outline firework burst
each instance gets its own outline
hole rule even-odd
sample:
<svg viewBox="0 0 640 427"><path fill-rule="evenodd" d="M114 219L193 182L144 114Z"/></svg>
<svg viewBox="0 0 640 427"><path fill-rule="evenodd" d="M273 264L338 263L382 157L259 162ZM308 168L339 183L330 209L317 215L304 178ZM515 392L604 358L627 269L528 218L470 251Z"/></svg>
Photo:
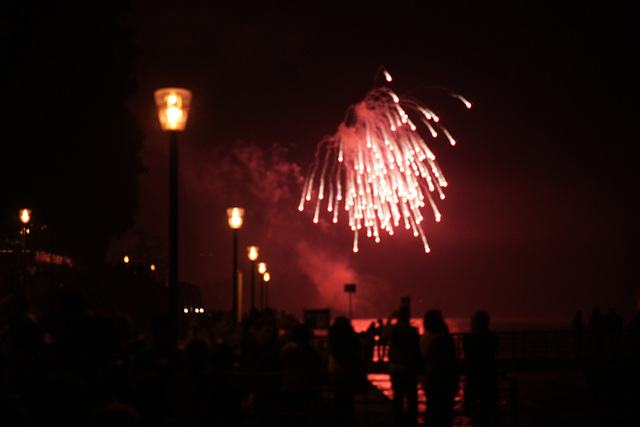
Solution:
<svg viewBox="0 0 640 427"><path fill-rule="evenodd" d="M305 180L299 210L303 211L306 203L315 204L313 220L317 224L324 203L334 223L338 222L340 210L347 213L349 227L354 231L353 251L358 252L358 234L362 228L366 229L367 236L379 243L382 230L393 236L395 228L403 227L421 239L427 254L430 249L421 223L424 219L420 211L428 201L437 223L441 217L434 200L434 195L441 199L445 198L443 190L448 184L436 161L436 157L422 138L418 125L435 139L441 132L453 147L456 142L448 131L440 125L438 116L431 110L413 98L397 96L390 88L383 86L372 89L361 102L348 108L345 118L334 135L325 137L318 145L314 162ZM451 93L470 109L472 105L459 95ZM387 82L392 81L389 73L383 69Z"/></svg>

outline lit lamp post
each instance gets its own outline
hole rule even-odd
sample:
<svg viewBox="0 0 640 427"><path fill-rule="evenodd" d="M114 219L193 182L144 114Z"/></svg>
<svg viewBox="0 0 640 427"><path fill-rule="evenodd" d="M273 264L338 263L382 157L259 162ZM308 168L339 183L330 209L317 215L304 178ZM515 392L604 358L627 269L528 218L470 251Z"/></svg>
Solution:
<svg viewBox="0 0 640 427"><path fill-rule="evenodd" d="M261 276L260 298L260 307L262 311L265 307L264 306L264 274L266 273L267 269L267 264L264 262L260 262L258 265L258 271Z"/></svg>
<svg viewBox="0 0 640 427"><path fill-rule="evenodd" d="M258 257L259 252L259 248L256 246L249 246L247 249L248 257L251 262L251 310L255 309L254 290L255 284L255 262Z"/></svg>
<svg viewBox="0 0 640 427"><path fill-rule="evenodd" d="M168 309L173 328L177 328L178 308L178 133L185 130L191 99L191 92L187 89L171 87L155 90L154 95L160 124L163 131L169 132L169 261L169 305Z"/></svg>
<svg viewBox="0 0 640 427"><path fill-rule="evenodd" d="M242 226L243 222L244 208L234 207L227 209L228 222L233 232L233 300L232 313L233 323L236 324L238 320L238 316L239 312L238 307L239 292L238 273L238 258L237 254L238 240L238 231Z"/></svg>
<svg viewBox="0 0 640 427"><path fill-rule="evenodd" d="M265 309L268 308L268 290L267 281L268 283L270 279L270 275L268 271L265 271L263 275L263 279L265 292Z"/></svg>
<svg viewBox="0 0 640 427"><path fill-rule="evenodd" d="M31 214L31 210L27 209L21 209L20 212L20 220L23 224L21 232L22 236L22 287L24 288L26 285L26 279L27 275L26 272L27 268L26 257L26 236L29 232L28 225L30 221Z"/></svg>

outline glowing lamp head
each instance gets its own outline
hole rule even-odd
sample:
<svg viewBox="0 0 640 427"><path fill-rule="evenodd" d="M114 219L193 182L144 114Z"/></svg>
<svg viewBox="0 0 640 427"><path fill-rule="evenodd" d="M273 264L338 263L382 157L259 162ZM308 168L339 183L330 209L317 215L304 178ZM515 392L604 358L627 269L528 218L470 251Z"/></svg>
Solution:
<svg viewBox="0 0 640 427"><path fill-rule="evenodd" d="M247 248L248 256L249 260L254 261L258 258L259 248L256 246L250 246Z"/></svg>
<svg viewBox="0 0 640 427"><path fill-rule="evenodd" d="M264 274L267 270L267 264L264 262L260 262L258 265L258 271L260 274Z"/></svg>
<svg viewBox="0 0 640 427"><path fill-rule="evenodd" d="M21 209L19 215L20 215L20 219L23 224L28 224L30 220L31 214L31 210L27 209Z"/></svg>
<svg viewBox="0 0 640 427"><path fill-rule="evenodd" d="M244 209L237 207L227 208L227 213L229 225L232 229L238 229L242 227L243 221Z"/></svg>
<svg viewBox="0 0 640 427"><path fill-rule="evenodd" d="M269 272L264 271L266 272L263 274L263 278L265 282L269 282L270 278L270 276Z"/></svg>
<svg viewBox="0 0 640 427"><path fill-rule="evenodd" d="M158 116L162 130L167 131L183 131L186 126L191 99L191 92L187 89L171 87L159 89L154 92L154 96L158 113Z"/></svg>

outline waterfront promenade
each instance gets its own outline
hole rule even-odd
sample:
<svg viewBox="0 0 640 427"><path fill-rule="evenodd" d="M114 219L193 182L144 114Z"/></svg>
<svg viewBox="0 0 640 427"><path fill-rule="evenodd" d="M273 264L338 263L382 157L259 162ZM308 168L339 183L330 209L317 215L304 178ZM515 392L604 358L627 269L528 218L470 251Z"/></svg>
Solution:
<svg viewBox="0 0 640 427"><path fill-rule="evenodd" d="M499 427L560 426L633 426L638 418L640 396L631 382L631 373L626 370L628 360L614 368L609 365L603 373L612 381L596 382L591 351L576 355L572 334L567 331L530 331L500 333L500 349L498 362L500 371L500 408ZM376 361L368 369L368 385L356 395L354 426L393 426L391 385L385 361ZM321 388L320 398L323 402L317 406L313 418L321 425L329 425L340 419L340 415L332 411L332 392L330 388ZM462 377L455 409L454 425L458 427L474 426L463 410L463 396L464 377ZM268 420L278 418L281 414L268 409L266 413L253 413L255 425L272 425ZM424 425L423 415L427 404L424 395L420 390L418 425ZM457 343L461 340L462 334L455 334Z"/></svg>
<svg viewBox="0 0 640 427"><path fill-rule="evenodd" d="M71 294L60 311L44 317L44 323L28 312L12 317L0 336L1 403L14 411L6 412L29 425L90 425L106 411L125 411L140 422L136 426L159 425L203 425L202 420L216 420L224 416L235 416L234 426L334 425L369 426L393 426L388 370L385 358L373 358L383 348L372 334L357 334L370 355L359 372L364 380L352 386L356 398L354 412L339 410L336 404L338 377L328 367L328 340L326 334L314 334L306 350L318 363L288 367L283 362L283 350L293 344L294 332L306 329L292 315L268 311L246 320L239 329L229 322L228 313L192 317L207 322L193 323L178 348L168 340L169 324L163 316L154 322L151 336L131 336L129 322L124 316L86 311L77 294ZM629 329L621 336L614 352L602 352L586 338L582 350L577 348L571 331L515 331L499 333L498 365L500 374L500 426L626 426L638 419L638 343ZM469 426L470 422L463 412L463 395L459 391L455 412L455 426ZM423 415L428 403L420 393L418 424L424 425ZM455 333L459 362L464 360L461 344L463 334ZM458 390L465 389L463 376Z"/></svg>

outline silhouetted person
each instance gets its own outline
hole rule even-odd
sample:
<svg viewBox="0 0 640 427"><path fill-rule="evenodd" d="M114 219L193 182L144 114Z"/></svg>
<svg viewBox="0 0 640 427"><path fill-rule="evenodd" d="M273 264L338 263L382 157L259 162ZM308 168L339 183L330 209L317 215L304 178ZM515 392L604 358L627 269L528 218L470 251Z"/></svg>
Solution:
<svg viewBox="0 0 640 427"><path fill-rule="evenodd" d="M465 413L479 426L497 426L498 398L498 384L496 360L496 354L498 346L498 337L489 330L490 317L486 311L479 311L472 316L471 323L471 333L464 336L463 347L465 356L464 363L464 370L466 377L464 393L464 405Z"/></svg>
<svg viewBox="0 0 640 427"><path fill-rule="evenodd" d="M607 327L605 319L598 307L594 307L591 314L590 314L587 326L587 331L593 359L601 363L606 354L606 344Z"/></svg>
<svg viewBox="0 0 640 427"><path fill-rule="evenodd" d="M284 400L285 410L299 412L309 411L319 399L319 391L318 384L319 374L325 370L318 353L311 345L311 332L306 324L298 323L292 328L289 339L283 347L280 353L280 362L284 372L283 377ZM291 417L287 420L291 425L308 425L314 420L309 416L304 415Z"/></svg>
<svg viewBox="0 0 640 427"><path fill-rule="evenodd" d="M591 348L591 352L588 361L587 379L592 399L591 406L594 412L598 425L619 425L614 422L613 418L618 415L613 408L617 403L617 398L614 385L617 376L615 372L609 356L608 341L608 327L606 319L596 306L590 315L587 327L587 331Z"/></svg>
<svg viewBox="0 0 640 427"><path fill-rule="evenodd" d="M382 338L389 345L388 354L389 361L388 368L391 378L393 393L393 409L395 426L414 426L417 421L417 371L420 366L420 354L418 346L419 335L417 328L410 325L410 310L408 305L402 304L398 310L391 315L382 334ZM396 323L391 321L396 318Z"/></svg>
<svg viewBox="0 0 640 427"><path fill-rule="evenodd" d="M211 369L209 375L211 379L213 390L212 390L214 401L216 419L219 424L215 425L225 425L234 426L242 424L240 418L243 414L244 399L250 400L248 395L241 393L237 386L233 384L230 374L234 365L234 357L233 350L229 344L222 342L217 342L212 345L211 352Z"/></svg>
<svg viewBox="0 0 640 427"><path fill-rule="evenodd" d="M575 355L579 357L582 353L584 333L584 324L582 318L582 311L578 310L575 314L572 321L571 325L573 334L575 349Z"/></svg>
<svg viewBox="0 0 640 427"><path fill-rule="evenodd" d="M91 315L83 295L77 291L66 291L60 297L59 306L59 310L52 315L50 328L51 330L53 349L56 355L59 364L63 365L65 370L76 371L79 365L86 363L81 357L81 350L83 343L81 338L82 330L86 323L87 318Z"/></svg>
<svg viewBox="0 0 640 427"><path fill-rule="evenodd" d="M131 405L115 401L117 402L111 402L95 410L92 416L90 425L94 427L138 427L140 424L140 416L136 409Z"/></svg>
<svg viewBox="0 0 640 427"><path fill-rule="evenodd" d="M18 409L32 409L38 407L40 394L37 390L43 386L44 380L50 373L52 369L51 362L46 355L46 347L44 330L34 315L26 311L12 317L0 335L0 405L9 412L13 412L17 426L21 414ZM4 417L4 412L0 412L0 426L4 423L11 425L12 420Z"/></svg>
<svg viewBox="0 0 640 427"><path fill-rule="evenodd" d="M169 379L166 389L167 399L170 406L171 414L174 423L180 426L213 424L214 418L214 403L212 393L213 388L208 376L210 359L208 345L202 340L192 340L187 345L184 351L184 363L181 370Z"/></svg>
<svg viewBox="0 0 640 427"><path fill-rule="evenodd" d="M181 370L182 355L174 344L172 326L169 316L165 315L158 315L151 324L152 338L150 345L139 354L134 364L135 388L135 403L140 413L142 425L158 425L168 414L169 405L167 401L166 388L169 379Z"/></svg>
<svg viewBox="0 0 640 427"><path fill-rule="evenodd" d="M624 322L621 316L617 312L615 308L611 307L605 319L607 330L607 335L608 357L614 364L618 359L620 355L621 336L624 329Z"/></svg>
<svg viewBox="0 0 640 427"><path fill-rule="evenodd" d="M255 376L251 381L251 385L256 388L247 397L251 396L251 404L256 411L271 410L280 404L281 396L271 390L281 386L283 378L277 373L281 372L280 357L280 351L287 337L283 330L281 335L275 313L270 310L264 310L259 313L258 318L254 318L248 328L245 328L241 341L241 351L239 359L239 365L242 370L259 371L268 374Z"/></svg>
<svg viewBox="0 0 640 427"><path fill-rule="evenodd" d="M355 397L358 390L364 383L364 374L360 340L354 331L350 321L345 316L337 317L329 331L329 363L328 370L332 374L335 402L335 408L338 413L338 425L352 425Z"/></svg>
<svg viewBox="0 0 640 427"><path fill-rule="evenodd" d="M228 361L228 356L218 354L213 360L208 344L203 340L197 339L189 342L184 351L184 362L181 371L170 379L167 386L167 395L171 410L171 417L173 425L180 426L236 426L241 424L241 411L240 396L219 370L228 369L224 366ZM210 362L215 360L222 365L213 370Z"/></svg>
<svg viewBox="0 0 640 427"><path fill-rule="evenodd" d="M430 426L451 426L453 422L453 409L459 383L459 372L456 354L455 343L439 310L430 310L425 313L423 320L424 333L420 339L420 351L424 361L424 374L423 387L427 400L427 406L425 418L426 424Z"/></svg>
<svg viewBox="0 0 640 427"><path fill-rule="evenodd" d="M628 350L629 378L630 388L637 390L638 385L640 382L640 311L639 309L633 317L632 317L627 326L628 340Z"/></svg>

